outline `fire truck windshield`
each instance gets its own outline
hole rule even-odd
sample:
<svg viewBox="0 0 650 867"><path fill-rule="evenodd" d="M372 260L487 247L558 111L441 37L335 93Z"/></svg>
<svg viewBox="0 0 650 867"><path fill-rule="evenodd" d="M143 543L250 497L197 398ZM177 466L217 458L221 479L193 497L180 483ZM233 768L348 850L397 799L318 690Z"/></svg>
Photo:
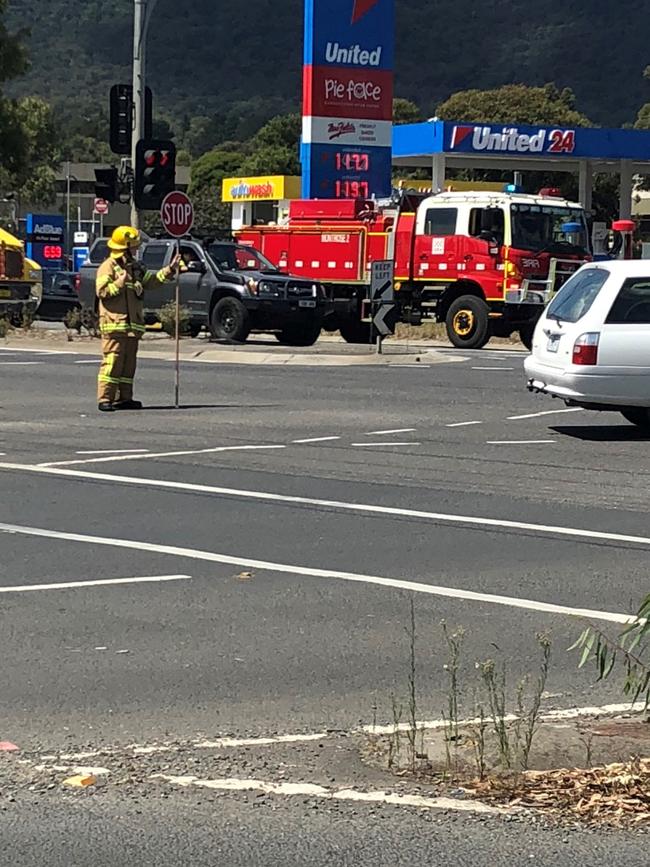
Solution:
<svg viewBox="0 0 650 867"><path fill-rule="evenodd" d="M583 254L587 253L587 230L583 211L578 208L572 209L559 206L545 205L511 204L512 230L512 246L517 249L532 251L536 256L544 252L564 254L574 253ZM574 231L575 227L580 227L578 231ZM569 224L574 224L572 228Z"/></svg>

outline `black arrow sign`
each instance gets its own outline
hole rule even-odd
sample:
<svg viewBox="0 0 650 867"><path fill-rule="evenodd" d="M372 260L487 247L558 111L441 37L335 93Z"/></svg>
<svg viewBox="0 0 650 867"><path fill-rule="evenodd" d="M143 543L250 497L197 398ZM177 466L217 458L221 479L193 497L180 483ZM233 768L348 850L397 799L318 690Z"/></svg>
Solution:
<svg viewBox="0 0 650 867"><path fill-rule="evenodd" d="M381 306L374 317L373 324L377 332L381 337L385 337L394 333L398 318L398 304L390 303Z"/></svg>

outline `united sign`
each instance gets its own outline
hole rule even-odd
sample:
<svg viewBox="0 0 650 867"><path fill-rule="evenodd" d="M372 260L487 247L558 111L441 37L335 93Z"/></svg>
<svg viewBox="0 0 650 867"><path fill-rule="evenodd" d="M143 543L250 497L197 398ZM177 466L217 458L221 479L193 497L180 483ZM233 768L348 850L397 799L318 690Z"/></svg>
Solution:
<svg viewBox="0 0 650 867"><path fill-rule="evenodd" d="M346 194L351 189L379 197L390 193L390 156L393 90L394 30L394 0L305 0L305 51L303 81L303 196L309 198L326 198ZM346 160L346 154L362 152L364 160ZM367 172L352 171L344 166L368 165Z"/></svg>

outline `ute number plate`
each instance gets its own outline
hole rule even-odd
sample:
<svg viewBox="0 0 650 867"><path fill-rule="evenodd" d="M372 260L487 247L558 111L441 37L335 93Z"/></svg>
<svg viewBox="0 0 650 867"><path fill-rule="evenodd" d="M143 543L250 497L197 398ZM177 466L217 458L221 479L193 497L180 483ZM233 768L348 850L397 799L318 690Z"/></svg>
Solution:
<svg viewBox="0 0 650 867"><path fill-rule="evenodd" d="M308 299L310 300L299 300L299 307L302 308L315 308L316 306L316 301L314 300Z"/></svg>
<svg viewBox="0 0 650 867"><path fill-rule="evenodd" d="M0 297L3 298L10 298L11 296L11 291L8 289L0 289Z"/></svg>

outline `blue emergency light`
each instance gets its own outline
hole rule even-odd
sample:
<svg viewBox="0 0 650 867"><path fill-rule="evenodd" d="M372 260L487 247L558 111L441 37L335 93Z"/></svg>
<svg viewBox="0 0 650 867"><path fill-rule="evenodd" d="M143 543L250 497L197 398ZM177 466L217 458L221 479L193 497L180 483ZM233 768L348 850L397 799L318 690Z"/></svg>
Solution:
<svg viewBox="0 0 650 867"><path fill-rule="evenodd" d="M522 188L518 185L513 183L509 183L504 186L504 192L514 194L522 192Z"/></svg>

